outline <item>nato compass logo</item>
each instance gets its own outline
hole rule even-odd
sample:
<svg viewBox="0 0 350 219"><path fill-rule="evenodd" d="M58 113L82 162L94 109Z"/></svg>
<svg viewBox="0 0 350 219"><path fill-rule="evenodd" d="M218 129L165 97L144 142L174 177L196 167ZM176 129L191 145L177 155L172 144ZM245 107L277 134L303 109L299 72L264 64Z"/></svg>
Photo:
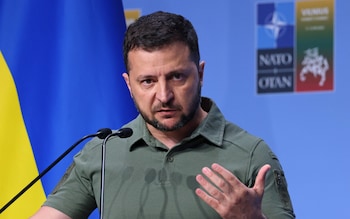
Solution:
<svg viewBox="0 0 350 219"><path fill-rule="evenodd" d="M286 3L263 3L257 5L257 93L263 93L288 92L292 92L294 87L294 2Z"/></svg>

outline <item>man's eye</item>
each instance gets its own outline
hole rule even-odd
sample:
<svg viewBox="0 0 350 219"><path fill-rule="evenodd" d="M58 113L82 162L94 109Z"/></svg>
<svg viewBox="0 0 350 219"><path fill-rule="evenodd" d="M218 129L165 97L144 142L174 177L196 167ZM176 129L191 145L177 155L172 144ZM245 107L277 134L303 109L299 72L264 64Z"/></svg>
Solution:
<svg viewBox="0 0 350 219"><path fill-rule="evenodd" d="M179 73L175 73L177 74L173 74L173 78L176 80L181 80L183 77L183 75Z"/></svg>
<svg viewBox="0 0 350 219"><path fill-rule="evenodd" d="M145 85L150 84L154 81L150 79L146 79L141 81L142 84L147 84Z"/></svg>

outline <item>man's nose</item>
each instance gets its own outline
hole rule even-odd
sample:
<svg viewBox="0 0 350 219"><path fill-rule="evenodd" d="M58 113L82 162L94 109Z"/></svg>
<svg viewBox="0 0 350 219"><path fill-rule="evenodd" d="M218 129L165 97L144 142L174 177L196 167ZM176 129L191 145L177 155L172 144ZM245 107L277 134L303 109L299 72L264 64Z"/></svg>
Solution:
<svg viewBox="0 0 350 219"><path fill-rule="evenodd" d="M159 82L157 91L156 96L156 98L162 103L168 103L174 96L173 91L171 87L168 83L160 83Z"/></svg>

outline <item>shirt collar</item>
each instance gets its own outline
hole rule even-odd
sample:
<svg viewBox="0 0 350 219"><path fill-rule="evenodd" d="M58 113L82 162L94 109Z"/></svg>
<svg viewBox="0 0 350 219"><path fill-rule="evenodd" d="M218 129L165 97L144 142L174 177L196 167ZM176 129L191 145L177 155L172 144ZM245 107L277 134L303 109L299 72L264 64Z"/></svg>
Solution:
<svg viewBox="0 0 350 219"><path fill-rule="evenodd" d="M221 147L223 140L224 131L226 123L226 121L223 115L220 111L215 102L208 98L204 97L202 97L201 107L208 113L207 117L203 120L199 126L192 134L192 138L194 138L200 135L207 139L210 142L217 146Z"/></svg>

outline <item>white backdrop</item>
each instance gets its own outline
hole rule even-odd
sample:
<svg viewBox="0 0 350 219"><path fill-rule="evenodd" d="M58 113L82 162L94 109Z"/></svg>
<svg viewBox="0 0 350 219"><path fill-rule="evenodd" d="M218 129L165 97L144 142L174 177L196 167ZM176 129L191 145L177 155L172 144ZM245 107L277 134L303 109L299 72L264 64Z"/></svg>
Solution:
<svg viewBox="0 0 350 219"><path fill-rule="evenodd" d="M282 1L232 0L209 1L191 0L178 0L174 1L154 0L124 0L124 9L141 9L143 15L158 10L163 10L182 14L192 21L199 35L202 60L206 61L203 95L213 98L221 108L226 117L250 132L265 139L280 159L286 173L295 212L298 218L306 219L315 218L344 218L349 215L350 179L349 169L350 157L350 114L350 85L350 76L348 68L350 45L350 30L348 22L349 18L350 1L341 0L335 1L335 30L334 37L335 45L334 49L335 61L335 90L331 92L287 93L256 95L256 50L255 46L256 4L264 2L280 2Z"/></svg>

